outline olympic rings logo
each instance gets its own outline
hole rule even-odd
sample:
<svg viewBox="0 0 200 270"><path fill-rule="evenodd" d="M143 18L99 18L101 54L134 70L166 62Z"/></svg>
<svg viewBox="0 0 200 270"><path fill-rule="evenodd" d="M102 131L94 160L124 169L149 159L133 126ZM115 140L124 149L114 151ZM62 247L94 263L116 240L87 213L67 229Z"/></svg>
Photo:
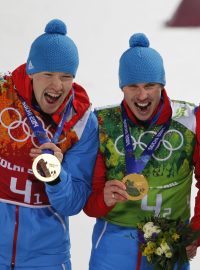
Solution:
<svg viewBox="0 0 200 270"><path fill-rule="evenodd" d="M155 152L152 156L155 160L160 161L164 161L170 158L172 154L173 151L177 151L178 150L182 147L184 140L183 136L181 132L175 129L171 129L166 132L165 133L163 137L158 144L155 150ZM137 146L138 147L143 151L147 146L146 142L145 144L143 138L143 137L148 134L152 134L152 139L156 134L156 132L154 131L146 131L139 136L138 141L132 136L131 135L132 140L133 150L135 150ZM166 150L168 150L168 153L166 157L162 158L156 156L156 150L160 147L161 143ZM172 143L167 140L167 135L168 137L170 133L172 135L171 133L176 133L177 137L178 145L173 147ZM116 151L119 155L123 155L125 154L118 149L118 145L120 140L123 140L123 135L120 135L115 141L115 142L114 146Z"/></svg>
<svg viewBox="0 0 200 270"><path fill-rule="evenodd" d="M0 114L0 124L9 131L8 132L8 133L10 137L13 141L20 142L24 142L30 138L32 143L35 147L39 147L40 146L36 144L35 140L36 136L35 135L32 131L29 125L28 124L28 120L26 116L23 120L21 115L17 109L13 108L9 107L11 108L6 108L1 111ZM12 123L7 124L3 121L4 117L2 116L5 114L9 114L9 112L12 113L14 112L16 115L16 119L18 119L11 122ZM43 120L41 118L37 116L38 121L40 122L47 135L50 140L52 139L53 135L50 130L51 126L52 125L48 125L46 129L45 126L45 124ZM13 133L18 130L16 129L22 129L24 133L24 137L22 139L20 133L20 138L17 138ZM58 142L58 144L61 143L67 139L65 137L64 139ZM17 132L14 133L17 134Z"/></svg>

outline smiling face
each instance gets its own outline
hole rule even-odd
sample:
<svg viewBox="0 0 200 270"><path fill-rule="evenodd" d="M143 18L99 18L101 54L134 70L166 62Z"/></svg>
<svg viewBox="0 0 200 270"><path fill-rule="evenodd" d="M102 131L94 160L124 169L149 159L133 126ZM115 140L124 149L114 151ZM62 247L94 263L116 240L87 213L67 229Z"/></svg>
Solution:
<svg viewBox="0 0 200 270"><path fill-rule="evenodd" d="M36 99L42 111L48 114L52 114L57 111L57 110L61 105L65 99L72 87L73 80L73 76L67 73L57 72L41 72L29 75L33 82L33 89L35 96Z"/></svg>
<svg viewBox="0 0 200 270"><path fill-rule="evenodd" d="M123 87L124 97L125 100L131 110L137 119L142 120L140 121L145 121L149 119L157 107L160 101L161 96L161 92L163 88L163 86L157 83L143 83L139 84L135 84Z"/></svg>

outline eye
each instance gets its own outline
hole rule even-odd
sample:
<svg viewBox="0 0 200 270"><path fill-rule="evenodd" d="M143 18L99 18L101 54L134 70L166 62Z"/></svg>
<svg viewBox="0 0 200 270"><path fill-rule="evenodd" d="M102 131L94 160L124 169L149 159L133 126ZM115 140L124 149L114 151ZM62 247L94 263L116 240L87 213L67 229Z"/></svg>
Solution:
<svg viewBox="0 0 200 270"><path fill-rule="evenodd" d="M47 77L51 77L53 75L50 73L43 73L43 76Z"/></svg>
<svg viewBox="0 0 200 270"><path fill-rule="evenodd" d="M73 77L69 74L65 75L63 75L62 77L62 81L63 80L67 81L65 80L71 80Z"/></svg>
<svg viewBox="0 0 200 270"><path fill-rule="evenodd" d="M133 90L137 89L137 86L135 85L129 85L129 87L128 85L129 89Z"/></svg>
<svg viewBox="0 0 200 270"><path fill-rule="evenodd" d="M156 84L150 83L152 84L147 84L145 87L145 89L151 89L155 88Z"/></svg>

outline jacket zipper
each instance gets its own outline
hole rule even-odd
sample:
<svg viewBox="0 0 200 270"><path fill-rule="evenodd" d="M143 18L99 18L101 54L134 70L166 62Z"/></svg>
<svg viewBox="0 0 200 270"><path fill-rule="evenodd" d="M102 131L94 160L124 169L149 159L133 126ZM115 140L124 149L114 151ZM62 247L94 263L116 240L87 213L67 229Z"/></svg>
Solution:
<svg viewBox="0 0 200 270"><path fill-rule="evenodd" d="M97 240L95 247L95 249L97 249L100 242L107 228L108 223L109 222L105 221L104 226L100 235Z"/></svg>
<svg viewBox="0 0 200 270"><path fill-rule="evenodd" d="M19 219L19 207L17 204L15 214L15 226L14 231L13 246L12 253L11 268L13 270L15 266L16 255L16 251L17 241L18 235Z"/></svg>

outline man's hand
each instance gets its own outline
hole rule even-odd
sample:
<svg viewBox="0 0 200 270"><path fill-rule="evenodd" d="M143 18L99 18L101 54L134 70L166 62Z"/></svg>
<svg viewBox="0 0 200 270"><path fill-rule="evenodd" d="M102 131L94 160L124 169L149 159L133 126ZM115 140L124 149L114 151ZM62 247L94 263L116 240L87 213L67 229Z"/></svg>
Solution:
<svg viewBox="0 0 200 270"><path fill-rule="evenodd" d="M194 241L193 243L186 247L186 252L189 260L190 259L191 259L195 257L197 252L197 241Z"/></svg>
<svg viewBox="0 0 200 270"><path fill-rule="evenodd" d="M126 188L125 184L118 180L109 180L111 181L107 181L104 188L104 199L105 203L108 207L112 206L118 202L123 202L127 201L129 196L127 192L126 191L125 192Z"/></svg>
<svg viewBox="0 0 200 270"><path fill-rule="evenodd" d="M39 155L43 153L43 151L41 150L48 149L52 150L54 154L58 159L60 162L61 163L63 159L63 155L60 148L55 145L54 143L48 142L43 144L38 148L32 148L30 151L29 155L34 159Z"/></svg>

